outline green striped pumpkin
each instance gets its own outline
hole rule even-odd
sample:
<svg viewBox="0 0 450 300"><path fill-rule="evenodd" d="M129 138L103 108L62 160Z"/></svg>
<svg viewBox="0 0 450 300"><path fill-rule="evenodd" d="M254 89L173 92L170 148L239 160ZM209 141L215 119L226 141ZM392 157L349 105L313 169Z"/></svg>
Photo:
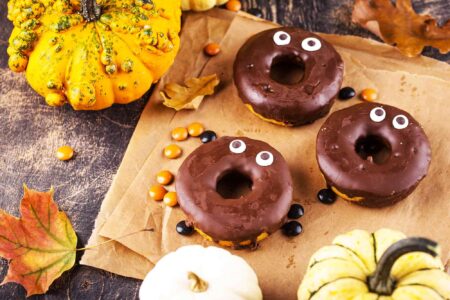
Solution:
<svg viewBox="0 0 450 300"><path fill-rule="evenodd" d="M355 230L335 238L332 245L321 248L311 257L306 274L298 290L298 300L305 300L422 300L450 300L450 276L444 272L444 267L439 257L439 247L435 242L422 238L408 238L400 232L387 229L382 229L372 233L361 230Z"/></svg>

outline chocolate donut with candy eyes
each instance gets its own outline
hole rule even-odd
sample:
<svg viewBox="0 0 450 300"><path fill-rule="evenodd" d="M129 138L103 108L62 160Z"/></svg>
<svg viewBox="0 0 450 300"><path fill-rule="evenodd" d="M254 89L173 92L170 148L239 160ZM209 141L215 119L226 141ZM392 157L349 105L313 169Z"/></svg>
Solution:
<svg viewBox="0 0 450 300"><path fill-rule="evenodd" d="M241 99L251 111L263 119L279 125L298 126L312 122L328 113L340 89L343 78L343 61L332 45L327 42L317 35L297 28L289 28L285 27L267 30L257 34L249 39L238 52L234 65L234 81Z"/></svg>
<svg viewBox="0 0 450 300"><path fill-rule="evenodd" d="M243 137L223 137L199 147L188 156L179 169L176 184L179 205L186 214L188 222L201 234L208 239L218 242L222 245L238 248L254 245L278 229L284 224L292 201L293 189L291 175L287 164L281 154L265 142ZM222 180L230 174L250 185L249 190L246 194L228 196L218 191ZM241 185L241 182L235 182L226 188L231 189Z"/></svg>
<svg viewBox="0 0 450 300"><path fill-rule="evenodd" d="M333 113L322 126L317 137L317 158L319 166L328 184L338 195L347 200L367 206L378 207L390 205L407 197L427 174L431 159L431 151L428 139L420 125L410 114L396 107L377 103L362 103Z"/></svg>

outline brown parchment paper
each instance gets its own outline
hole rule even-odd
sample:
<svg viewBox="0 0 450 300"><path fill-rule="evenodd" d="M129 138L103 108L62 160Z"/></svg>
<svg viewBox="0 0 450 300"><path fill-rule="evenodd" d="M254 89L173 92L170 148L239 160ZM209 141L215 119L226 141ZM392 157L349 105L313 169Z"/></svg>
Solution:
<svg viewBox="0 0 450 300"><path fill-rule="evenodd" d="M142 115L119 170L104 201L89 243L91 245L146 228L154 228L155 232L142 232L99 247L84 254L81 263L126 276L142 279L162 255L186 244L210 244L197 235L184 237L177 234L174 226L185 217L180 208L170 208L149 199L147 193L157 171L163 168L176 172L185 157L202 143L194 138L178 144L185 150L181 159L169 160L162 156L162 148L170 142L170 129L179 126L185 126L194 121L199 121L222 136L227 135L246 136L266 141L279 150L289 163L294 182L294 199L305 207L306 214L300 220L305 230L299 237L288 238L277 232L263 242L257 251L241 250L232 253L242 256L255 269L266 299L294 299L310 255L320 247L330 243L335 235L354 229L376 230L385 227L401 230L407 234L431 237L441 243L444 259L449 258L450 242L450 187L447 183L450 164L450 124L447 120L450 113L450 65L423 57L409 59L403 57L392 47L362 38L350 36L321 35L334 45L345 61L344 84L359 90L368 87L376 88L380 94L379 102L394 105L408 111L423 125L432 145L433 156L429 174L409 198L391 207L380 209L369 209L338 200L334 205L326 206L316 201L316 192L325 186L315 159L315 137L325 118L300 128L286 128L263 122L248 111L238 98L232 79L232 65L237 51L247 38L256 33L277 25L240 14L236 15L227 11L217 9L204 14L188 14L183 25L181 50L174 65L158 85ZM188 77L209 75L217 72L222 82L214 95L205 99L199 110L176 112L163 106L158 91L167 82L182 82ZM222 53L214 58L204 57L202 50L207 41L220 42ZM336 102L333 111L356 104L360 101L356 99L346 102Z"/></svg>

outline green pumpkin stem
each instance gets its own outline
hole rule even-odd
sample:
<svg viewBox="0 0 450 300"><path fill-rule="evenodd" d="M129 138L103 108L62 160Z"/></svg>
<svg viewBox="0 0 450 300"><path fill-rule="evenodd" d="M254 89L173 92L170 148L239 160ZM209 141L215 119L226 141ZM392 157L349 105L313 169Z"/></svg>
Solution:
<svg viewBox="0 0 450 300"><path fill-rule="evenodd" d="M200 278L199 276L192 272L188 272L188 278L191 282L190 288L193 292L200 293L205 292L208 288L208 283Z"/></svg>
<svg viewBox="0 0 450 300"><path fill-rule="evenodd" d="M391 276L391 271L394 264L399 258L405 254L412 252L422 252L427 253L435 257L438 255L437 250L438 246L436 242L425 238L406 238L395 243L388 248L383 254L378 263L375 271L372 275L368 277L368 284L370 292L382 295L391 295L395 288L395 281Z"/></svg>
<svg viewBox="0 0 450 300"><path fill-rule="evenodd" d="M100 17L101 15L101 8L98 4L96 0L81 0L81 14L86 21L89 22L97 21Z"/></svg>

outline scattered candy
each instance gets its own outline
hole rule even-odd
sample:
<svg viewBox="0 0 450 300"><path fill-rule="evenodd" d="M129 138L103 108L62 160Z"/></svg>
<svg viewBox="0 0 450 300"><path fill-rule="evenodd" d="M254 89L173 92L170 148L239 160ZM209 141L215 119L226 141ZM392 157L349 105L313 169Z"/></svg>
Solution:
<svg viewBox="0 0 450 300"><path fill-rule="evenodd" d="M171 135L172 139L176 140L177 141L183 141L187 139L189 134L187 129L183 127L177 127L172 130Z"/></svg>
<svg viewBox="0 0 450 300"><path fill-rule="evenodd" d="M176 231L181 235L183 235L188 236L193 234L194 232L194 228L190 226L187 225L185 221L180 221L176 226Z"/></svg>
<svg viewBox="0 0 450 300"><path fill-rule="evenodd" d="M163 200L164 204L170 207L173 207L177 205L178 203L177 199L177 195L176 192L169 192L165 194Z"/></svg>
<svg viewBox="0 0 450 300"><path fill-rule="evenodd" d="M217 139L217 136L215 132L208 130L207 130L200 135L200 139L203 144L208 143Z"/></svg>
<svg viewBox="0 0 450 300"><path fill-rule="evenodd" d="M164 154L167 158L171 159L175 159L181 156L182 152L182 150L178 145L173 144L166 146L164 149Z"/></svg>
<svg viewBox="0 0 450 300"><path fill-rule="evenodd" d="M338 98L341 100L348 100L354 97L355 97L356 93L354 89L351 87L343 87L339 92Z"/></svg>
<svg viewBox="0 0 450 300"><path fill-rule="evenodd" d="M164 187L158 184L152 186L149 191L149 194L152 199L156 201L160 201L163 200L164 196L166 195L167 191Z"/></svg>
<svg viewBox="0 0 450 300"><path fill-rule="evenodd" d="M303 216L304 214L304 208L299 204L292 204L288 213L288 218L291 219L297 219Z"/></svg>
<svg viewBox="0 0 450 300"><path fill-rule="evenodd" d="M365 88L361 93L361 98L366 101L372 102L377 100L378 98L378 94L376 90L371 88Z"/></svg>
<svg viewBox="0 0 450 300"><path fill-rule="evenodd" d="M263 15L262 11L258 8L251 8L246 11L250 14L251 14L259 18L262 18L263 16Z"/></svg>
<svg viewBox="0 0 450 300"><path fill-rule="evenodd" d="M323 189L318 192L317 197L320 202L324 204L331 204L335 202L337 197L335 193L330 189Z"/></svg>
<svg viewBox="0 0 450 300"><path fill-rule="evenodd" d="M295 221L289 221L282 226L282 230L285 235L291 237L299 235L303 230L302 226L299 222Z"/></svg>
<svg viewBox="0 0 450 300"><path fill-rule="evenodd" d="M168 185L173 182L174 177L172 173L170 171L166 170L161 170L163 171L158 172L156 176L156 180L159 184L164 185Z"/></svg>
<svg viewBox="0 0 450 300"><path fill-rule="evenodd" d="M226 7L228 10L236 12L240 10L242 6L240 1L236 0L230 0L226 5Z"/></svg>
<svg viewBox="0 0 450 300"><path fill-rule="evenodd" d="M59 160L63 161L67 161L73 158L74 152L73 148L69 146L65 145L67 146L62 146L57 149L56 156Z"/></svg>
<svg viewBox="0 0 450 300"><path fill-rule="evenodd" d="M204 131L204 129L203 125L197 122L194 122L188 126L188 131L189 135L193 137L197 137L201 135Z"/></svg>
<svg viewBox="0 0 450 300"><path fill-rule="evenodd" d="M207 55L211 56L215 56L219 54L221 50L220 47L220 45L216 43L208 43L204 48L204 53Z"/></svg>

